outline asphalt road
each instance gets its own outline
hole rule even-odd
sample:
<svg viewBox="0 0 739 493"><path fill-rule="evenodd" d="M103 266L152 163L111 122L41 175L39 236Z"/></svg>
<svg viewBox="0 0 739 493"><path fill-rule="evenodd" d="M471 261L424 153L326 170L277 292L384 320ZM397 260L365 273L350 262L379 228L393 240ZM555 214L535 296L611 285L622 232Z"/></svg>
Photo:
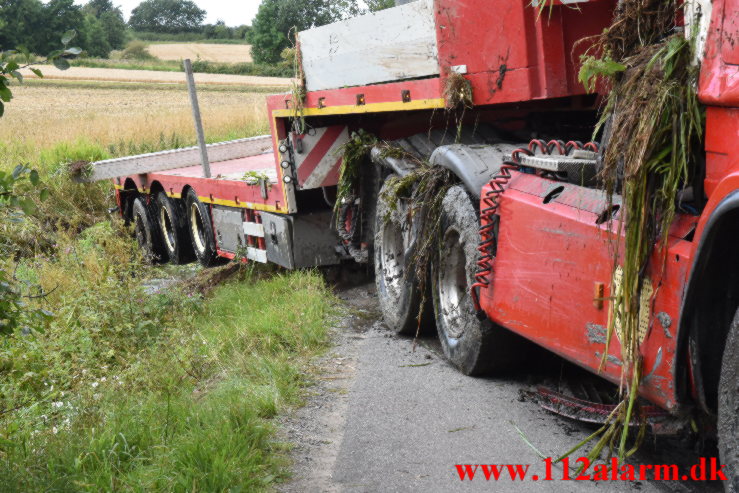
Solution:
<svg viewBox="0 0 739 493"><path fill-rule="evenodd" d="M555 464L552 469L552 481L545 481L545 466L538 454L556 458L588 436L595 428L551 414L525 396L539 385L571 373L570 365L556 358L543 357L540 353L530 354L531 361L522 361L522 368L507 376L495 378L472 378L461 375L444 360L433 338L424 338L416 345L409 339L396 337L380 321L372 284L341 291L340 296L346 300L352 312L336 329L336 346L317 366L316 383L304 406L283 419L284 440L293 443L293 480L279 488L286 492L356 492L549 491L558 492L601 491L723 491L720 484L643 481L562 481L563 469ZM633 464L653 464L674 463L687 467L699 458L687 440L649 437ZM456 464L529 465L526 480L511 480L507 469L503 470L499 480L486 481L480 468L473 480L460 481ZM700 455L716 453L709 445Z"/></svg>

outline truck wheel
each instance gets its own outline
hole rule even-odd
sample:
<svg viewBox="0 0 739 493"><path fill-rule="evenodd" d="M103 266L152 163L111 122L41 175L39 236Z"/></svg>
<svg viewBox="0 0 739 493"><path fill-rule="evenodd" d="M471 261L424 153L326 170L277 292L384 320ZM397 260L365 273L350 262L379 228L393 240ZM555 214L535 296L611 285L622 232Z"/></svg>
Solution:
<svg viewBox="0 0 739 493"><path fill-rule="evenodd" d="M170 262L177 265L189 264L194 258L193 246L188 232L187 217L180 202L169 198L165 192L160 192L157 196L156 200L157 204L159 226L162 233L163 242Z"/></svg>
<svg viewBox="0 0 739 493"><path fill-rule="evenodd" d="M214 233L210 213L207 207L200 202L194 190L190 189L187 194L186 203L187 207L188 227L192 245L196 256L200 262L205 267L211 267L217 265L221 262L218 256Z"/></svg>
<svg viewBox="0 0 739 493"><path fill-rule="evenodd" d="M394 209L385 196L391 188L391 181L398 176L392 174L385 182L378 195L375 219L374 264L378 299L384 320L387 326L398 334L407 335L415 335L418 327L418 316L421 297L416 280L416 276L408 270L408 264L413 254L415 243L407 218L406 208L399 200Z"/></svg>
<svg viewBox="0 0 739 493"><path fill-rule="evenodd" d="M516 355L517 336L488 320L481 321L477 318L470 292L473 283L478 252L477 247L480 240L478 215L468 194L462 186L457 185L450 188L443 200L438 259L432 267L431 277L434 309L437 329L443 351L450 362L466 375L476 375L509 367Z"/></svg>
<svg viewBox="0 0 739 493"><path fill-rule="evenodd" d="M731 326L727 339L724 351L719 388L718 432L721 463L726 465L726 474L728 481L724 486L727 493L739 493L739 357L739 311L738 311Z"/></svg>
<svg viewBox="0 0 739 493"><path fill-rule="evenodd" d="M134 225L134 233L144 257L145 262L154 264L166 262L167 258L159 226L151 207L146 201L144 197L139 196L134 199L132 210L132 217Z"/></svg>

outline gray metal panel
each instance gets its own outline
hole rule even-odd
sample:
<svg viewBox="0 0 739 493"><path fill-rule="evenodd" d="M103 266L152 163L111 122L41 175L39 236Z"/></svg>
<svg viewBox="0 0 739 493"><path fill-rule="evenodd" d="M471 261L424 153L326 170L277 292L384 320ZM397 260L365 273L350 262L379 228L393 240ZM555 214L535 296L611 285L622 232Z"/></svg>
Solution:
<svg viewBox="0 0 739 493"><path fill-rule="evenodd" d="M439 147L435 150L430 159L431 164L447 168L460 178L469 192L479 198L482 189L497 173L505 160L515 150L522 146L511 144L502 143L491 145L464 145L458 144Z"/></svg>
<svg viewBox="0 0 739 493"><path fill-rule="evenodd" d="M268 213L261 213L265 234L267 257L269 261L290 269L313 267L338 264L340 260L335 248L340 241L336 232L331 226L332 211L325 211L316 213L291 216Z"/></svg>
<svg viewBox="0 0 739 493"><path fill-rule="evenodd" d="M185 148L100 161L90 165L92 172L88 175L75 177L79 182L93 182L123 176L163 171L193 166L201 164L199 147ZM210 162L216 162L254 156L269 152L272 148L272 137L268 135L212 144L207 146L208 155Z"/></svg>
<svg viewBox="0 0 739 493"><path fill-rule="evenodd" d="M401 80L438 75L440 71L438 60L438 51L433 0L421 0L298 33L307 90L313 91Z"/></svg>
<svg viewBox="0 0 739 493"><path fill-rule="evenodd" d="M267 260L271 262L289 269L293 269L294 265L292 253L292 225L291 216L281 215L263 212L262 211L261 216L265 232L265 239L267 255Z"/></svg>
<svg viewBox="0 0 739 493"><path fill-rule="evenodd" d="M242 209L233 208L222 206L214 206L212 210L212 215L216 231L216 235L219 249L231 253L236 253L245 249L247 245L246 238L244 234L244 221L242 213Z"/></svg>
<svg viewBox="0 0 739 493"><path fill-rule="evenodd" d="M294 216L293 229L293 235L295 247L294 252L294 259L296 268L330 265L337 265L340 261L335 248L340 241L337 233L331 223L333 215L332 211L327 211Z"/></svg>

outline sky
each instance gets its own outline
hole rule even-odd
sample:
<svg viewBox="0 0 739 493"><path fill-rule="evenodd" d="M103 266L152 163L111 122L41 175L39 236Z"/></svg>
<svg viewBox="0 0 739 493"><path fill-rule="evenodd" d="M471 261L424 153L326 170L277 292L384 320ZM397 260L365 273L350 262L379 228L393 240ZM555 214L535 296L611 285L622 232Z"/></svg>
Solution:
<svg viewBox="0 0 739 493"><path fill-rule="evenodd" d="M207 11L205 23L212 24L219 20L223 20L228 26L237 26L245 24L251 24L257 12L261 0L193 0L200 8ZM121 7L127 21L130 16L131 12L142 0L113 0L114 4ZM76 4L83 5L88 2L86 0L75 0Z"/></svg>

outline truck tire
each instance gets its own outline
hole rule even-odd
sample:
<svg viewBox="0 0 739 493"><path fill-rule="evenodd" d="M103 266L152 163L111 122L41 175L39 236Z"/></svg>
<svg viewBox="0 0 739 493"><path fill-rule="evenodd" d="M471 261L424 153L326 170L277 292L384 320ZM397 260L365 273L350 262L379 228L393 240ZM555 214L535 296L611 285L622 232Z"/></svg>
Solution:
<svg viewBox="0 0 739 493"><path fill-rule="evenodd" d="M186 195L187 217L188 229L193 249L197 258L204 267L212 267L223 263L218 256L211 216L208 208L200 202L195 191L191 188Z"/></svg>
<svg viewBox="0 0 739 493"><path fill-rule="evenodd" d="M408 271L408 263L412 257L415 244L406 215L405 207L399 202L394 209L385 196L390 189L392 180L397 179L397 175L389 175L379 193L375 215L374 259L377 294L384 321L389 328L400 335L415 335L418 328L418 318L421 296L414 273Z"/></svg>
<svg viewBox="0 0 739 493"><path fill-rule="evenodd" d="M132 218L134 225L134 232L145 262L153 264L166 262L167 258L166 252L158 223L155 218L151 205L147 204L146 197L139 196L134 199L132 209Z"/></svg>
<svg viewBox="0 0 739 493"><path fill-rule="evenodd" d="M718 428L719 448L721 463L726 465L726 476L728 480L725 485L725 492L730 493L739 493L739 357L739 310L731 324L724 351L719 388Z"/></svg>
<svg viewBox="0 0 739 493"><path fill-rule="evenodd" d="M466 375L478 375L508 368L518 355L516 349L520 341L516 335L488 320L478 320L470 293L473 282L478 253L479 235L479 221L476 209L463 186L457 185L450 188L443 199L438 259L432 267L431 277L433 302L437 329L443 352L450 362Z"/></svg>
<svg viewBox="0 0 739 493"><path fill-rule="evenodd" d="M156 197L157 215L160 229L162 233L163 243L166 250L170 263L181 265L189 263L194 259L194 253L192 243L188 231L188 227L187 218L181 201L172 199L167 196L165 192L159 192Z"/></svg>

